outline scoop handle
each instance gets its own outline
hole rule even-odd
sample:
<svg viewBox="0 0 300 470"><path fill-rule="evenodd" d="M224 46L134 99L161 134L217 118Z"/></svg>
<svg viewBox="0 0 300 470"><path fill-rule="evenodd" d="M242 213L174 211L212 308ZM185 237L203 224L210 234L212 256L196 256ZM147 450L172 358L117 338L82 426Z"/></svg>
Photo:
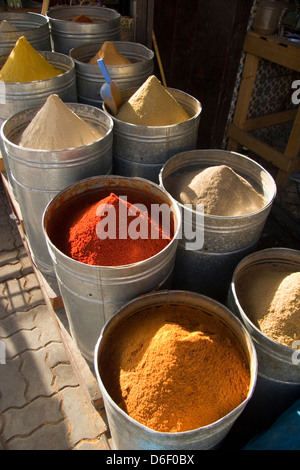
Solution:
<svg viewBox="0 0 300 470"><path fill-rule="evenodd" d="M106 83L111 83L111 78L107 69L105 63L103 59L98 59L97 61L100 68L104 77Z"/></svg>

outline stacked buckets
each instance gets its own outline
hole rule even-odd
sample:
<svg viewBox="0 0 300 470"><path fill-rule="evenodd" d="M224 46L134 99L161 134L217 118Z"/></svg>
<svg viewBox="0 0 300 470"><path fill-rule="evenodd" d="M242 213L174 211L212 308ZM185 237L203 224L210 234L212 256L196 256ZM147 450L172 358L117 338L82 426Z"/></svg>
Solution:
<svg viewBox="0 0 300 470"><path fill-rule="evenodd" d="M0 111L1 129L1 148L8 177L19 203L33 260L40 271L58 283L72 335L84 357L93 364L102 394L115 449L179 450L192 449L214 449L219 447L237 421L249 419L247 415L260 413L261 400L266 413L269 394L278 393L278 400L282 400L282 411L299 393L299 369L289 367L290 350L275 344L259 333L240 306L235 288L240 272L261 258L270 262L286 260L299 267L299 253L288 251L256 253L256 247L276 194L276 186L268 172L254 161L240 154L219 150L196 150L202 104L187 93L171 88L167 89L191 117L185 122L169 126L139 126L121 121L112 115L100 99L100 90L103 80L99 67L88 63L105 41L114 41L118 50L133 62L128 66L110 66L109 71L118 84L124 103L153 72L154 52L139 44L120 41L120 16L116 11L96 6L71 6L50 9L46 17L36 14L13 14L7 19L21 28L28 41L53 65L64 71L61 76L39 82L6 84ZM101 370L103 341L121 320L148 306L163 305L187 305L221 319L235 335L246 356L250 374L250 384L247 397L236 409L211 425L181 433L158 433L140 424L123 412L112 400L102 381ZM57 224L62 221L64 212L73 210L84 198L92 194L100 199L111 192L129 194L155 200L170 207L173 216L175 233L170 243L160 252L146 260L122 266L92 266L75 261L60 250L55 243ZM265 205L261 210L243 217L218 217L203 215L199 228L193 213L173 198L170 177L186 170L226 164L250 182L264 195ZM57 151L42 151L23 148L18 145L20 135L49 96L54 93L59 95L69 108L86 121L102 128L105 137L87 146ZM2 66L19 36L4 33L0 46ZM199 249L189 249L185 234L202 230L203 244ZM69 20L82 14L91 18L94 23L77 23ZM49 43L50 30L53 52Z"/></svg>

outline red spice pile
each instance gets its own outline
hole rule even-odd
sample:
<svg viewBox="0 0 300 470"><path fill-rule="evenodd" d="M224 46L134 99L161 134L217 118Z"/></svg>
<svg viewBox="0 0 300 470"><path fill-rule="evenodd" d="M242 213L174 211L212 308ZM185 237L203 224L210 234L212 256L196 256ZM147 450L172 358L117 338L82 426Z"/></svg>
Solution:
<svg viewBox="0 0 300 470"><path fill-rule="evenodd" d="M136 212L136 207L125 200L112 193L109 196L80 210L75 218L68 232L68 240L65 244L66 249L63 251L70 257L85 264L101 266L120 266L135 263L150 258L159 252L168 245L171 240L162 230L161 226L155 223L147 214L140 212ZM144 222L147 217L148 234L148 238L140 238L134 239L128 236L128 227L137 217ZM108 205L108 210L112 205L115 210L115 232L116 238L112 238L109 229L109 212L105 212L103 208L105 204ZM124 222L121 216L119 222L119 213L120 203L123 210L125 204L127 215ZM134 216L128 214L129 209L134 209ZM101 215L97 215L97 209L101 206ZM151 233L155 233L155 238L151 237ZM126 238L123 238L125 233Z"/></svg>

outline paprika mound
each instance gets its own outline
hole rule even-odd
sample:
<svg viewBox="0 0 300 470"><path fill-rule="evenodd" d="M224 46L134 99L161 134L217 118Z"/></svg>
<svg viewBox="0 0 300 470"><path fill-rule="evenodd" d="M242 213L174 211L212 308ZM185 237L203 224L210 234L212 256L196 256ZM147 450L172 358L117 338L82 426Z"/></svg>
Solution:
<svg viewBox="0 0 300 470"><path fill-rule="evenodd" d="M132 264L150 258L166 247L171 242L173 229L170 221L171 229L169 234L163 230L162 225L149 217L149 212L146 206L144 211L137 205L132 204L124 198L113 193L97 202L87 201L79 207L76 207L76 212L68 221L64 220L64 232L59 232L57 247L69 257L85 264L101 266L118 266ZM136 228L135 233L131 228Z"/></svg>
<svg viewBox="0 0 300 470"><path fill-rule="evenodd" d="M233 332L218 318L194 307L166 303L146 308L124 319L107 336L101 353L100 372L104 386L117 405L132 418L151 429L161 432L183 432L205 426L217 421L239 406L248 396L250 384L250 374L249 365L244 352Z"/></svg>

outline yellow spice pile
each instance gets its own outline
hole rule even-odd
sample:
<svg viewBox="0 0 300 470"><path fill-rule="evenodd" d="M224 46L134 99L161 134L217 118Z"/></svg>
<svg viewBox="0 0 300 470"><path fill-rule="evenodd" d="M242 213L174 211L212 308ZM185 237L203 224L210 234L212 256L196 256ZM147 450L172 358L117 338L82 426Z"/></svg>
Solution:
<svg viewBox="0 0 300 470"><path fill-rule="evenodd" d="M266 335L275 341L289 347L293 347L293 342L300 339L300 271L293 272L290 267L279 266L269 264L254 266L243 273L237 284L237 293L242 307L246 314L255 325Z"/></svg>
<svg viewBox="0 0 300 470"><path fill-rule="evenodd" d="M206 169L193 171L178 175L170 178L170 191L173 197L183 204L192 204L195 209L197 204L204 204L204 213L219 216L239 216L254 212L262 208L265 204L265 200L247 180L239 175L227 165L219 165L206 168Z"/></svg>
<svg viewBox="0 0 300 470"><path fill-rule="evenodd" d="M122 105L116 117L118 119L132 124L146 126L164 126L171 125L183 122L187 120L191 117L160 82L153 74L144 83L130 98L129 100Z"/></svg>
<svg viewBox="0 0 300 470"><path fill-rule="evenodd" d="M40 54L34 49L24 36L22 36L17 41L0 72L0 80L7 82L28 82L47 79L55 77L61 74L63 72L53 67L41 54Z"/></svg>
<svg viewBox="0 0 300 470"><path fill-rule="evenodd" d="M106 65L110 66L119 65L127 65L132 63L128 58L119 52L114 43L109 41L105 41L95 56L90 59L89 64L97 64L97 59L103 59Z"/></svg>

